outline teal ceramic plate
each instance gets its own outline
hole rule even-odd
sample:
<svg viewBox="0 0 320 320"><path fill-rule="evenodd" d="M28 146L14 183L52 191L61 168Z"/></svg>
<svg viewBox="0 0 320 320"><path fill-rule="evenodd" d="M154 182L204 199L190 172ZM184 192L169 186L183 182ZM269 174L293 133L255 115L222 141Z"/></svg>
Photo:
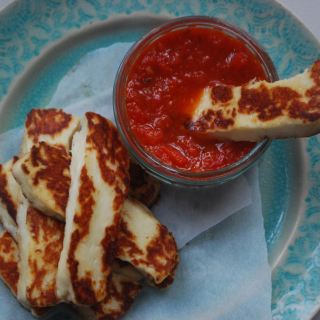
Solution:
<svg viewBox="0 0 320 320"><path fill-rule="evenodd" d="M42 108L47 105L59 81L64 75L85 53L121 41L129 42L136 40L153 27L166 20L177 16L192 15L209 15L225 19L237 24L247 30L263 44L273 59L281 78L289 77L311 66L312 62L320 57L320 45L308 30L294 17L276 2L269 0L172 0L168 1L150 0L68 0L64 1L52 0L17 0L0 12L0 133L12 128L22 125L28 110L34 107ZM310 319L319 310L320 296L320 173L320 142L318 136L309 139L280 141L273 143L259 164L263 211L270 264L273 270L273 289L272 306L273 319L279 320Z"/></svg>

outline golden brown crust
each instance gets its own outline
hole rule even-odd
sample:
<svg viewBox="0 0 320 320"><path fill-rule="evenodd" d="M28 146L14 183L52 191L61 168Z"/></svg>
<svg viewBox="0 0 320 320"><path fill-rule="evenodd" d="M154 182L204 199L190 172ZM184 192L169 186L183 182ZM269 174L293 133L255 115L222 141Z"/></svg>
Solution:
<svg viewBox="0 0 320 320"><path fill-rule="evenodd" d="M74 217L74 222L77 226L76 230L72 232L67 262L69 267L70 277L72 285L73 286L76 298L79 304L88 305L92 305L98 302L93 287L92 281L88 273L86 278L78 278L78 267L79 263L76 258L76 251L79 244L82 239L89 234L90 221L93 214L93 207L95 203L93 195L95 189L91 179L88 175L85 165L82 169L80 177L80 185L78 199L81 209L81 211L76 213Z"/></svg>
<svg viewBox="0 0 320 320"><path fill-rule="evenodd" d="M105 272L113 263L115 254L117 238L120 226L120 214L121 213L117 212L114 217L114 221L112 226L108 227L105 228L105 235L104 239L102 239L101 243L104 249L103 260L104 262L102 270L103 271Z"/></svg>
<svg viewBox="0 0 320 320"><path fill-rule="evenodd" d="M126 198L129 190L129 159L126 148L124 146L121 140L117 129L110 121L99 115L91 112L86 113L87 116L89 133L87 137L87 141L98 153L98 161L101 175L104 181L110 185L116 187L116 197L113 204L115 211L118 211ZM114 169L108 164L116 165L116 169ZM110 152L103 152L106 148Z"/></svg>
<svg viewBox="0 0 320 320"><path fill-rule="evenodd" d="M164 274L170 274L177 266L177 248L176 243L172 235L165 226L159 224L158 226L159 232L159 236L151 241L147 248L147 260L142 262L144 263L152 265L158 273L159 275ZM155 278L155 282L159 282L159 278ZM169 259L167 258L173 256L173 259ZM164 265L162 261L167 261Z"/></svg>
<svg viewBox="0 0 320 320"><path fill-rule="evenodd" d="M40 142L39 144L32 147L30 155L30 160L34 168L40 167L39 169L33 177L33 186L38 186L40 182L44 182L47 189L51 191L56 205L64 212L66 208L68 199L71 180L69 166L70 168L71 158L64 149L50 145L44 142ZM28 175L30 173L24 163L21 168Z"/></svg>
<svg viewBox="0 0 320 320"><path fill-rule="evenodd" d="M140 292L143 286L140 283L132 281L131 279L126 280L124 279L118 284L119 290L113 281L112 281L110 292L110 296L93 306L91 308L98 320L115 320L119 318L123 314L129 310L133 303L136 295ZM104 307L107 304L111 301L111 299L115 300L119 304L118 310L114 310L110 308L106 311Z"/></svg>
<svg viewBox="0 0 320 320"><path fill-rule="evenodd" d="M19 279L19 272L18 265L19 261L18 250L19 250L17 245L11 236L8 232L5 231L0 234L0 275L3 280L10 289L11 289L14 296L17 296L17 287ZM44 308L32 308L31 313L39 317L44 316L52 307L46 307Z"/></svg>
<svg viewBox="0 0 320 320"><path fill-rule="evenodd" d="M7 172L5 169L3 164L0 164L0 200L5 207L6 207L7 211L16 223L17 207L12 197L8 191L8 179Z"/></svg>
<svg viewBox="0 0 320 320"><path fill-rule="evenodd" d="M171 274L173 276L179 261L178 256L176 243L172 235L165 226L159 224L157 225L158 233L154 238L150 240L146 248L147 254L145 258L141 258L143 251L139 248L135 242L136 236L130 232L126 222L121 218L120 228L120 232L118 237L116 255L118 257L125 256L130 257L130 263L137 268L142 267L151 267L155 270L157 275L154 280L158 284L162 278ZM172 279L173 283L173 277L167 279L168 283Z"/></svg>
<svg viewBox="0 0 320 320"><path fill-rule="evenodd" d="M52 308L53 307L44 307L42 308L32 308L32 314L36 316L37 317L42 317L48 313Z"/></svg>
<svg viewBox="0 0 320 320"><path fill-rule="evenodd" d="M117 238L116 252L116 256L123 256L127 255L133 258L138 255L143 255L143 251L139 248L135 242L136 236L130 231L126 222L122 219L120 219L120 231Z"/></svg>
<svg viewBox="0 0 320 320"><path fill-rule="evenodd" d="M240 113L247 114L256 113L258 118L262 121L267 121L272 120L278 117L283 115L285 110L287 110L289 115L293 118L299 118L299 108L297 108L297 99L302 96L290 88L284 87L276 87L269 90L267 88L263 83L258 88L254 89L248 89L242 86L241 93L241 98L238 103L239 107L238 112ZM288 105L289 100L291 103ZM310 117L309 121L312 121Z"/></svg>
<svg viewBox="0 0 320 320"><path fill-rule="evenodd" d="M31 206L29 206L27 214L27 219L26 223L31 237L32 250L29 254L28 264L29 268L29 273L28 284L26 290L26 298L28 303L34 307L45 307L54 305L61 301L59 299L56 295L56 283L55 276L57 269L61 251L62 251L64 231L64 223L58 221L52 218L45 216L37 210ZM48 281L48 274L50 279Z"/></svg>
<svg viewBox="0 0 320 320"><path fill-rule="evenodd" d="M175 261L174 266L170 273L162 282L158 283L157 283L153 280L149 280L146 282L150 285L159 289L165 289L171 285L174 281L175 276L176 272L179 262L179 258L178 253L175 258Z"/></svg>
<svg viewBox="0 0 320 320"><path fill-rule="evenodd" d="M39 143L39 136L43 134L52 136L53 137L58 134L62 132L64 129L68 128L71 121L72 120L72 116L59 109L32 109L27 116L25 123L26 131L29 138L32 139L34 144Z"/></svg>
<svg viewBox="0 0 320 320"><path fill-rule="evenodd" d="M233 94L232 90L230 86L226 86L220 85L222 86L216 86L212 88L212 90L211 97L214 104L218 102L226 103L227 102L233 98Z"/></svg>
<svg viewBox="0 0 320 320"><path fill-rule="evenodd" d="M14 242L12 238L8 232L5 231L0 234L0 275L4 282L8 285L15 295L17 295L17 288L19 277L17 252L18 250L17 244Z"/></svg>

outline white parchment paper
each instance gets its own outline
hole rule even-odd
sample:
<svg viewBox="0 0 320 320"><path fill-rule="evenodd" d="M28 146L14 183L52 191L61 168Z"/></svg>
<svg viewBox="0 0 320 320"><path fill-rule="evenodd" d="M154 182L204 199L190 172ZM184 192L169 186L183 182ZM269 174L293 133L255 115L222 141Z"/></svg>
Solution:
<svg viewBox="0 0 320 320"><path fill-rule="evenodd" d="M180 263L174 284L168 289L161 291L151 288L144 288L137 298L136 303L123 319L155 320L166 319L213 319L230 320L235 319L258 320L271 319L271 274L267 259L267 252L264 234L262 213L258 179L258 170L256 166L252 170L236 179L221 186L197 189L180 188L164 184L161 191L161 200L151 209L157 217L175 236L180 252ZM66 112L81 116L88 111L94 111L114 121L112 103L112 92L114 79L120 63L132 43L118 43L109 47L96 50L87 54L61 81L48 107L53 108L64 108ZM18 128L0 135L0 164L5 162L18 153L22 139L23 128ZM5 315L4 319L33 319L30 315L19 307L6 288L0 284L0 320ZM66 308L62 319L75 318ZM61 319L61 312L55 315L50 315L50 319ZM223 220L218 226L211 228Z"/></svg>

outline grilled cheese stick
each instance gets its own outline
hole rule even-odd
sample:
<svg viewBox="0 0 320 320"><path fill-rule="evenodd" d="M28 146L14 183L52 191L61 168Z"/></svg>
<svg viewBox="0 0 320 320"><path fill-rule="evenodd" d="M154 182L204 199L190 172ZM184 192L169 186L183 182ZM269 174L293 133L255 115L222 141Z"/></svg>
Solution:
<svg viewBox="0 0 320 320"><path fill-rule="evenodd" d="M87 307L72 305L76 310L80 316L87 320L102 320L106 319L111 320L115 320L123 314L129 310L135 299L135 296L142 290L142 285L129 277L122 275L114 273L113 276L110 290L110 294L103 300L93 306Z"/></svg>
<svg viewBox="0 0 320 320"><path fill-rule="evenodd" d="M0 275L5 284L9 287L13 295L17 296L17 287L19 276L18 268L19 256L19 251L17 245L9 233L4 230L0 235Z"/></svg>
<svg viewBox="0 0 320 320"><path fill-rule="evenodd" d="M0 234L0 276L4 282L10 289L13 295L17 298L17 289L19 277L18 265L19 261L19 251L18 246L14 240L8 232L4 231ZM44 316L51 308L31 308L27 307L27 310L31 311L33 316L37 317Z"/></svg>
<svg viewBox="0 0 320 320"><path fill-rule="evenodd" d="M27 199L21 193L21 203L18 208L17 220L18 226L18 242L20 259L19 264L18 300L25 308L34 307L45 307L52 306L60 302L59 298L56 294L56 278L57 268L63 243L64 231L64 223L58 221L50 217L46 216L31 206Z"/></svg>
<svg viewBox="0 0 320 320"><path fill-rule="evenodd" d="M74 133L80 129L80 118L66 113L62 110L54 109L32 109L27 116L25 123L25 130L20 154L23 155L27 153L31 150L32 146L42 141L49 142L47 143L57 145L65 149L68 154L69 152Z"/></svg>
<svg viewBox="0 0 320 320"><path fill-rule="evenodd" d="M17 242L17 226L16 221L17 209L19 204L20 188L19 184L15 180L11 173L13 163L17 161L18 157L14 157L14 158L4 165L0 163L0 220L4 227L6 231L8 231Z"/></svg>
<svg viewBox="0 0 320 320"><path fill-rule="evenodd" d="M172 235L165 226L163 226L143 204L133 199L127 199L121 209L121 223L120 232L118 236L116 257L124 261L131 263L143 276L156 284L162 283L166 278L170 276L173 283L174 273L178 263L178 254L176 244Z"/></svg>
<svg viewBox="0 0 320 320"><path fill-rule="evenodd" d="M70 182L71 181L69 169L71 158L63 148L57 147L44 142L40 142L32 147L30 152L21 157L14 165L12 171L13 175L20 185L23 193L34 207L39 210L44 214L63 221L65 220L65 211L68 199Z"/></svg>
<svg viewBox="0 0 320 320"><path fill-rule="evenodd" d="M186 128L208 137L214 138L218 140L251 141L260 141L266 138L275 139L297 137L307 137L320 132L320 59L315 62L310 70L291 78L270 83L263 81L252 82L243 86L235 87L223 85L205 89L198 105L191 117L190 123L186 124Z"/></svg>
<svg viewBox="0 0 320 320"><path fill-rule="evenodd" d="M64 242L58 269L57 280L58 295L66 301L81 305L93 305L104 299L107 295L111 285L115 240L117 236L120 216L119 210L127 195L129 184L129 159L126 150L121 141L117 130L111 122L99 115L88 112L83 118L81 131L73 136L72 159L70 168L71 178L71 186L69 192L69 198L66 210L66 222Z"/></svg>

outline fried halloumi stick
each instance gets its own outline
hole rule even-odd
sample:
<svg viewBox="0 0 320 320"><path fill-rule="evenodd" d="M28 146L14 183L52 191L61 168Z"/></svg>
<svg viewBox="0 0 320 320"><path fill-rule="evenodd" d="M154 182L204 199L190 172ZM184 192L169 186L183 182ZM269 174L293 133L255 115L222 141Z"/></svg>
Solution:
<svg viewBox="0 0 320 320"><path fill-rule="evenodd" d="M171 279L165 287L173 282L174 273L179 260L176 243L172 235L165 226L161 225L160 223L153 215L146 206L134 199L127 199L121 209L121 225L120 232L118 236L116 257L131 264L146 278L152 283L159 284L163 282L169 275Z"/></svg>
<svg viewBox="0 0 320 320"><path fill-rule="evenodd" d="M12 168L13 164L17 161L18 157L15 157L4 165L0 163L0 220L6 230L11 234L13 238L17 241L17 228L16 219L17 211L19 203L20 192L21 192L19 184L17 183L12 175Z"/></svg>
<svg viewBox="0 0 320 320"><path fill-rule="evenodd" d="M129 310L133 303L136 295L140 292L143 286L138 282L135 281L131 278L117 273L113 273L113 274L109 296L93 306L88 307L72 305L76 310L80 316L87 320L102 320L106 319L111 320L115 320L123 314Z"/></svg>
<svg viewBox="0 0 320 320"><path fill-rule="evenodd" d="M248 141L260 141L266 138L275 139L297 137L307 137L320 132L320 59L313 64L311 69L291 78L270 83L263 81L253 81L248 84L237 87L222 85L205 89L196 109L191 116L191 121L185 125L187 129L198 132L204 136L221 140Z"/></svg>
<svg viewBox="0 0 320 320"><path fill-rule="evenodd" d="M68 154L69 152L74 133L80 129L80 117L74 116L66 113L62 110L54 109L32 109L27 116L25 123L25 130L20 154L23 155L31 150L32 146L42 141L48 142L50 144L57 145L65 149Z"/></svg>
<svg viewBox="0 0 320 320"><path fill-rule="evenodd" d="M71 161L71 156L62 148L51 145L45 142L40 142L32 147L30 152L21 157L14 165L12 172L15 178L21 186L22 191L32 205L43 213L47 215L63 221L65 220L65 211L68 199L71 178L69 169Z"/></svg>
<svg viewBox="0 0 320 320"><path fill-rule="evenodd" d="M19 278L19 272L18 268L19 258L19 251L18 246L14 240L8 232L4 231L0 235L0 276L4 282L10 289L13 295L17 298L17 290ZM27 308L27 310L31 311L33 316L38 317L44 316L51 308Z"/></svg>
<svg viewBox="0 0 320 320"><path fill-rule="evenodd" d="M19 266L18 299L23 306L27 308L34 307L45 307L55 305L61 301L56 294L56 276L58 263L63 244L64 230L64 224L44 215L32 206L20 191L20 202L17 212L18 236L18 243L20 255ZM33 109L29 113L25 122L25 130L21 152L22 156L31 150L34 145L42 141L47 141L66 150L65 153L69 152L69 146L74 132L79 129L79 118L66 114L62 110L50 109L41 110L39 109ZM14 164L13 171L18 176L21 161ZM22 166L25 172L29 172L26 166ZM41 148L41 152L45 154L45 148ZM36 162L36 156L32 160ZM27 194L29 190L24 190ZM36 179L40 178L35 176Z"/></svg>
<svg viewBox="0 0 320 320"><path fill-rule="evenodd" d="M18 208L17 220L18 226L18 242L20 259L19 264L19 272L20 276L18 284L18 299L24 307L46 307L55 305L61 301L56 293L56 280L57 268L63 244L64 230L64 223L50 217L46 216L31 206L27 199L21 195L21 204Z"/></svg>
<svg viewBox="0 0 320 320"><path fill-rule="evenodd" d="M104 299L108 294L111 284L115 242L118 232L120 215L119 210L127 196L129 184L129 159L125 148L121 141L117 130L111 122L99 115L90 112L82 119L82 130L74 135L72 150L72 159L70 168L71 176L71 184L66 212L66 219L65 236L57 276L57 287L59 296L66 301L70 301L79 305L93 305Z"/></svg>

